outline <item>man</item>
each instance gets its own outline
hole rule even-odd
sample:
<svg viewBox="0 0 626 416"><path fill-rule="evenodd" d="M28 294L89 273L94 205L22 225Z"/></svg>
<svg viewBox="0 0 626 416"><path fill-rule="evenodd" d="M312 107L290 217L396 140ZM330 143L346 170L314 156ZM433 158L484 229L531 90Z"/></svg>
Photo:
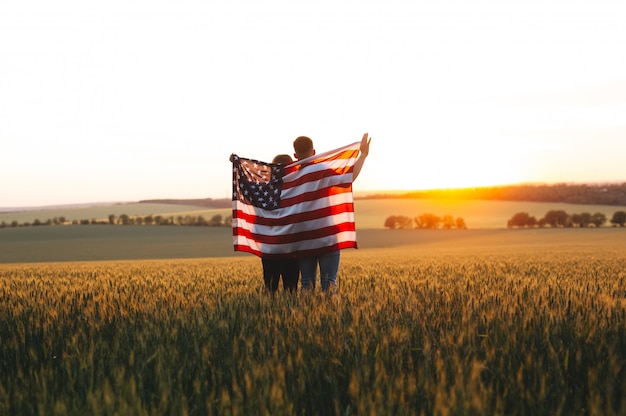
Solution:
<svg viewBox="0 0 626 416"><path fill-rule="evenodd" d="M320 274L321 288L323 292L337 293L337 276L340 258L340 250L334 250L330 252L316 256L300 258L299 262L302 286L303 291L315 289L317 274L317 269L319 264ZM312 140L308 137L304 136L300 136L293 142L295 159L301 160L315 155L315 150ZM366 132L363 136L360 147L360 153L353 167L353 181L357 178L361 170L365 160L369 153L369 146L371 139Z"/></svg>

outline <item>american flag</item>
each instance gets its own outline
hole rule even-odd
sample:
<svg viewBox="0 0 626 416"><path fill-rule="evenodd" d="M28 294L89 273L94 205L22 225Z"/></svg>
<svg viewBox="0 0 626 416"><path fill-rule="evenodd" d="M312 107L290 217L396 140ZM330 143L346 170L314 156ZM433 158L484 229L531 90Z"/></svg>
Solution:
<svg viewBox="0 0 626 416"><path fill-rule="evenodd" d="M352 188L353 168L359 153L360 141L347 146L284 165L269 163L233 156L233 183L232 206L234 250L252 253L260 257L277 258L288 256L311 256L339 249L357 248Z"/></svg>

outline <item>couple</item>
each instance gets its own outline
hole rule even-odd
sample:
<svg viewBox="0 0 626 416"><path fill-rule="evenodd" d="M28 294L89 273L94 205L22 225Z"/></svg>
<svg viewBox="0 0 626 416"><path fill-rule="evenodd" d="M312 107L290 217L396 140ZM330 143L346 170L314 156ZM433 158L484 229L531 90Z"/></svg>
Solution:
<svg viewBox="0 0 626 416"><path fill-rule="evenodd" d="M266 292L274 294L277 290L279 279L282 275L284 290L293 293L297 292L298 278L301 273L303 291L314 291L316 283L318 265L319 267L322 292L337 293L337 276L340 259L340 252L338 249L328 253L316 256L298 258L294 257L278 258L269 258L262 256L263 273ZM293 142L295 159L300 160L312 157L316 153L311 139L305 136L300 136ZM354 165L352 181L357 178L368 155L371 138L365 133L361 141L359 155ZM293 161L289 155L281 154L273 159L272 163L288 164Z"/></svg>

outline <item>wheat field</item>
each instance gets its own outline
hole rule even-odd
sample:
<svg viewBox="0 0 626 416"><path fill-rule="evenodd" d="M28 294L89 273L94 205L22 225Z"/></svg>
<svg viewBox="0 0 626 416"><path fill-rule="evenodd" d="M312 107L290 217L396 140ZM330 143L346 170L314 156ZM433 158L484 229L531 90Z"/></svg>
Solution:
<svg viewBox="0 0 626 416"><path fill-rule="evenodd" d="M254 257L174 260L54 263L0 265L0 414L187 415L354 415L579 414L626 415L626 257L618 252L556 250L545 257L539 252L477 254L473 251L431 252L396 250L347 251L341 256L339 296L330 298L319 293L292 296L279 292L274 298L263 293L260 261Z"/></svg>

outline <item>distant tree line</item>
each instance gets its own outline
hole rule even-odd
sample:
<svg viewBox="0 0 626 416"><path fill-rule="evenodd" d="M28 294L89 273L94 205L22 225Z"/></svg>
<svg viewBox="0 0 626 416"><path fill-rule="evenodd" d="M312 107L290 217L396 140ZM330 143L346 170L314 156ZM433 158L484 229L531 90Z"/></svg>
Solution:
<svg viewBox="0 0 626 416"><path fill-rule="evenodd" d="M507 227L512 228L516 227L521 228L546 227L558 228L575 227L582 228L603 226L607 221L606 215L602 213L595 213L593 214L586 212L571 215L563 210L551 210L546 213L544 217L538 220L526 212L517 212L507 223ZM616 211L610 221L613 226L617 226L624 227L626 223L626 211Z"/></svg>
<svg viewBox="0 0 626 416"><path fill-rule="evenodd" d="M206 208L228 208L232 207L232 198L211 199L213 198L203 198L201 199L160 199L140 200L139 203L165 204L188 205L196 206Z"/></svg>
<svg viewBox="0 0 626 416"><path fill-rule="evenodd" d="M17 223L19 221L13 221L9 223L4 222L0 223L0 228L38 226L80 225L166 225L189 226L207 226L211 227L224 226L232 226L232 216L224 216L217 214L208 219L201 215L196 216L192 215L166 216L159 215L131 216L124 214L117 217L111 213L107 219L86 219L67 221L65 217L56 217L42 221L36 219L32 222Z"/></svg>
<svg viewBox="0 0 626 416"><path fill-rule="evenodd" d="M357 199L411 198L416 199L453 199L476 200L512 201L567 203L574 204L626 206L626 183L620 184L563 184L541 185L518 185L449 189L441 189L418 191L413 191L401 194L385 194L371 195Z"/></svg>
<svg viewBox="0 0 626 416"><path fill-rule="evenodd" d="M390 216L385 220L384 227L391 229L439 229L437 228L450 229L454 228L461 229L467 229L464 219L460 217L455 218L451 215L445 215L441 217L431 213L424 213L424 214L411 218L411 217L399 215L394 215Z"/></svg>

